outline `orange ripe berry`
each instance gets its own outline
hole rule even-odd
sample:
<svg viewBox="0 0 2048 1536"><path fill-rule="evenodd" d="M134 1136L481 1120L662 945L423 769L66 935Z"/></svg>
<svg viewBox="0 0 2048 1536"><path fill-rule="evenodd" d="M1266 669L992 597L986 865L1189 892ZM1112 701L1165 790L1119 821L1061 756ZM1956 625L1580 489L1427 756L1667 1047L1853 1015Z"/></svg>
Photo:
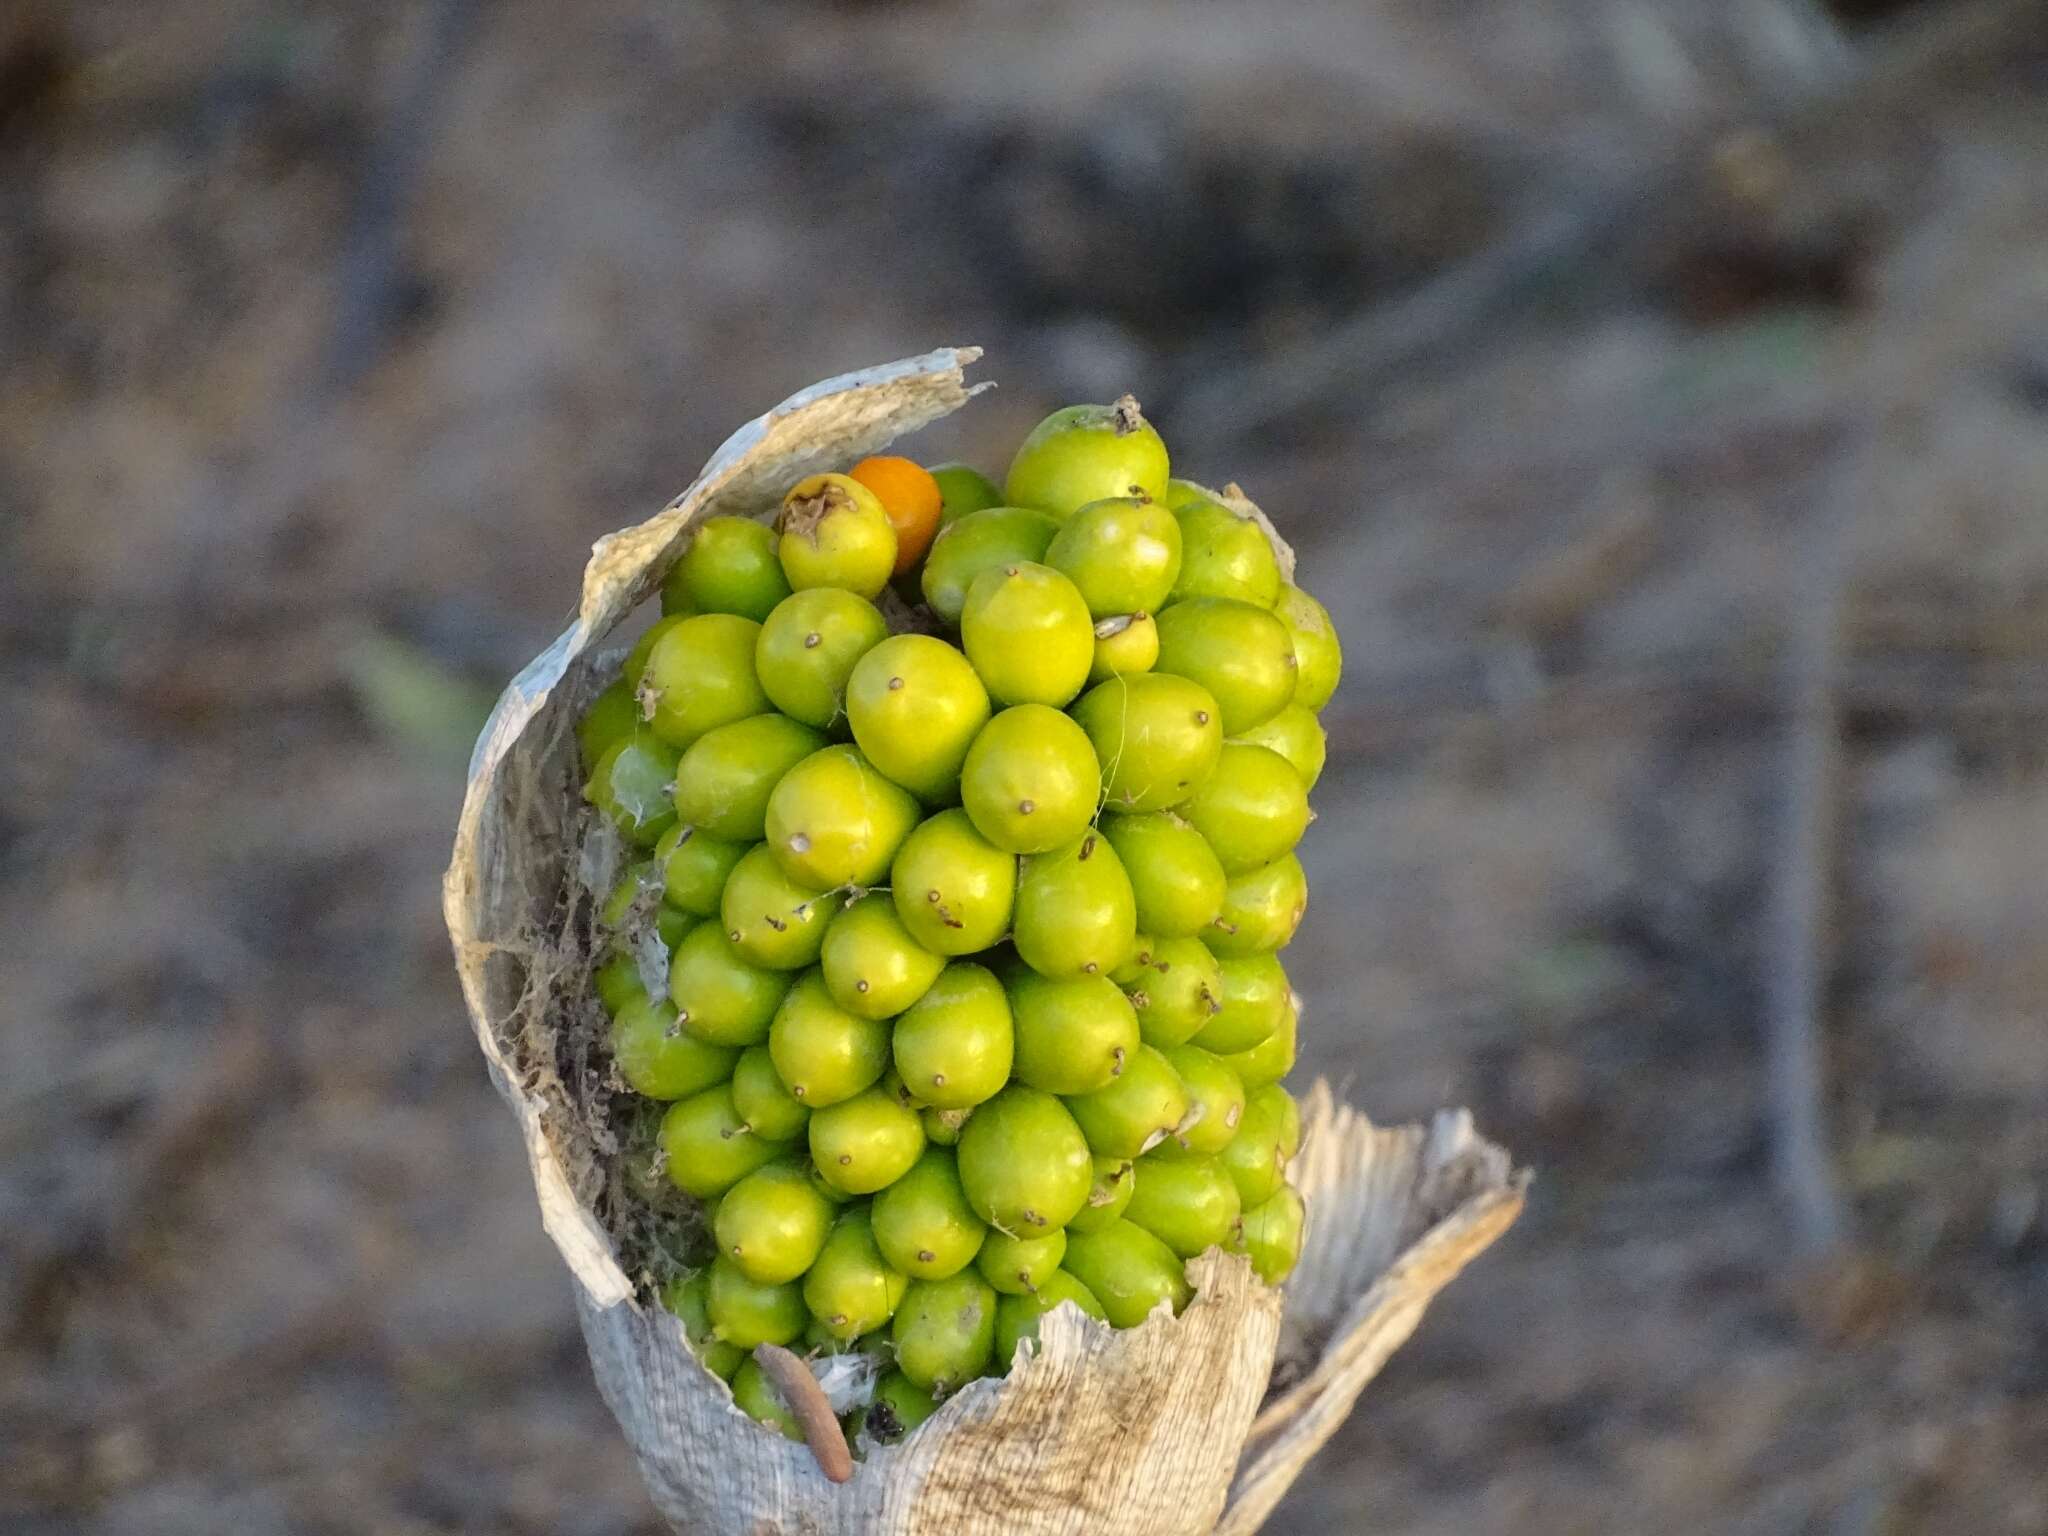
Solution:
<svg viewBox="0 0 2048 1536"><path fill-rule="evenodd" d="M925 468L906 458L894 456L872 456L857 463L847 474L873 492L882 503L897 534L898 552L893 575L901 576L920 564L938 529L942 512L942 498L939 484Z"/></svg>

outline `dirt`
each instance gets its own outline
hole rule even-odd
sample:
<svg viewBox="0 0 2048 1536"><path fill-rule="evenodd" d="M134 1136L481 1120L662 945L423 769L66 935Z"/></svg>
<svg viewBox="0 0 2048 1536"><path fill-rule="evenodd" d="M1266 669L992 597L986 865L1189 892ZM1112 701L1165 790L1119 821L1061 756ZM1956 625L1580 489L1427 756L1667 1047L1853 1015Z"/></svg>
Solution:
<svg viewBox="0 0 2048 1536"><path fill-rule="evenodd" d="M2048 629L2048 130L2039 24L1879 90L1846 82L1916 24L1963 38L1981 8L1920 6L1845 39L1797 0L1165 5L836 4L279 6L255 0L27 3L0 27L0 625L0 1525L21 1532L654 1532L632 1461L597 1396L509 1122L485 1084L454 986L437 894L470 738L495 689L562 626L589 542L665 501L736 423L815 378L944 343L981 343L1000 388L914 448L990 467L1053 404L1136 393L1196 480L1242 482L1287 532L1348 643L1291 970L1309 1000L1303 1063L1389 1122L1461 1102L1538 1172L1529 1214L1437 1307L1274 1520L1275 1531L2048 1532L2048 910ZM1766 1039L1793 782L1790 639L1841 566L1839 653L1822 694L1841 745L1825 854L1825 1149L1850 1241L1817 1250L1778 1193ZM1620 186L1618 233L1531 269L1480 324L1433 312L1397 368L1338 367L1283 424L1250 431L1247 392L1373 311Z"/></svg>

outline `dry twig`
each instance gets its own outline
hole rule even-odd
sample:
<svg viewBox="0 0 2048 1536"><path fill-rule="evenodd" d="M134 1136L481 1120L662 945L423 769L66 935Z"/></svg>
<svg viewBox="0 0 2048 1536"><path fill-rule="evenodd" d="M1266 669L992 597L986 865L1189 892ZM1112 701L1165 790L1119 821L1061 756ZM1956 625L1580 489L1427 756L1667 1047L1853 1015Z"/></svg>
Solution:
<svg viewBox="0 0 2048 1536"><path fill-rule="evenodd" d="M803 1360L785 1348L764 1343L756 1348L753 1358L774 1385L803 1430L806 1442L825 1477L833 1483L844 1483L852 1477L853 1465L845 1437L822 1387Z"/></svg>
<svg viewBox="0 0 2048 1536"><path fill-rule="evenodd" d="M1798 1242L1810 1256L1839 1250L1848 1235L1849 1220L1828 1149L1821 1022L1832 963L1831 892L1842 775L1838 680L1850 514L1866 455L1853 455L1808 532L1805 579L1798 584L1787 662L1787 754L1778 859L1771 871L1765 956L1766 1062L1774 1179L1790 1208Z"/></svg>

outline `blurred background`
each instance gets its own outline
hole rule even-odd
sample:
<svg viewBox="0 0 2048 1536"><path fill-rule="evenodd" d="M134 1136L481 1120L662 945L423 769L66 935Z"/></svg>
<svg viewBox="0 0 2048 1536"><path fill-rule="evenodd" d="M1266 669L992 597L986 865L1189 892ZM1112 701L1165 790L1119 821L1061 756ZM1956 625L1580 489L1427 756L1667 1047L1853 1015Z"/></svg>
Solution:
<svg viewBox="0 0 2048 1536"><path fill-rule="evenodd" d="M1303 1062L1388 1122L1461 1102L1539 1174L1527 1216L1444 1298L1274 1520L1278 1531L1916 1534L2048 1532L2048 5L1994 0L1223 0L1064 4L423 0L376 6L235 0L11 0L0 35L0 1528L25 1533L656 1533L632 1460L593 1391L563 1276L462 1015L437 902L468 746L498 686L566 623L590 541L659 507L738 423L816 378L947 343L980 343L1000 388L908 448L1001 471L1018 436L1052 405L1136 391L1193 478L1241 481L1296 543L1349 648L1308 860L1315 898L1289 962L1309 1000Z"/></svg>

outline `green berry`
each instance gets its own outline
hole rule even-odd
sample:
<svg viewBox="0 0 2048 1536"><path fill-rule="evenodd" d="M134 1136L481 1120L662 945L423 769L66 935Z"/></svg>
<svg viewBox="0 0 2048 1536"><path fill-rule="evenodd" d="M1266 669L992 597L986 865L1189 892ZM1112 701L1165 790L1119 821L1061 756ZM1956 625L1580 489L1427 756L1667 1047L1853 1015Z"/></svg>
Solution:
<svg viewBox="0 0 2048 1536"><path fill-rule="evenodd" d="M1134 1189L1125 1219L1155 1236L1182 1259L1192 1258L1213 1246L1229 1246L1235 1241L1242 1208L1236 1185L1218 1160L1212 1157L1189 1157L1167 1160L1147 1156L1133 1164Z"/></svg>
<svg viewBox="0 0 2048 1536"><path fill-rule="evenodd" d="M723 1194L742 1178L780 1156L785 1148L750 1133L736 1109L730 1085L722 1084L672 1104L662 1120L660 1135L670 1180L685 1193L704 1201Z"/></svg>
<svg viewBox="0 0 2048 1536"><path fill-rule="evenodd" d="M1156 620L1146 613L1132 613L1101 620L1094 626L1095 646L1087 681L1094 686L1116 677L1133 676L1150 671L1158 660L1158 633Z"/></svg>
<svg viewBox="0 0 2048 1536"><path fill-rule="evenodd" d="M949 462L928 467L941 492L941 527L968 514L1000 505L1002 500L1000 488L981 472L963 463Z"/></svg>
<svg viewBox="0 0 2048 1536"><path fill-rule="evenodd" d="M1222 748L1221 714L1216 702L1202 685L1184 677L1155 672L1111 679L1094 687L1073 707L1073 717L1085 731L1102 766L1107 807L1121 811L1156 811L1182 804L1206 782Z"/></svg>
<svg viewBox="0 0 2048 1536"><path fill-rule="evenodd" d="M598 922L604 929L616 931L631 925L636 928L643 927L644 907L651 904L649 900L660 887L653 860L639 860L628 866L615 883L598 912Z"/></svg>
<svg viewBox="0 0 2048 1536"><path fill-rule="evenodd" d="M778 861L792 880L819 889L877 884L883 879L898 848L918 821L918 804L911 794L883 776L856 748L841 745L819 750L789 770L770 795L765 832Z"/></svg>
<svg viewBox="0 0 2048 1536"><path fill-rule="evenodd" d="M1304 914L1308 895L1306 877L1298 858L1291 851L1272 862L1234 875L1228 884L1222 909L1204 939L1218 956L1236 956L1278 950L1290 942Z"/></svg>
<svg viewBox="0 0 2048 1536"><path fill-rule="evenodd" d="M1041 704L1024 704L1001 711L981 730L969 752L962 771L962 800L976 830L996 848L1019 854L1044 852L1076 839L1093 819L1101 788L1101 769L1085 731L1063 713Z"/></svg>
<svg viewBox="0 0 2048 1536"><path fill-rule="evenodd" d="M1182 538L1179 523L1168 509L1158 502L1121 497L1093 503L1079 510L1062 525L1047 550L1044 563L1066 575L1081 594L1093 620L1158 610L1165 604L1180 570Z"/></svg>
<svg viewBox="0 0 2048 1536"><path fill-rule="evenodd" d="M1300 1257L1306 1213L1302 1196L1291 1187L1284 1185L1275 1195L1243 1214L1243 1245L1260 1277L1272 1286L1282 1283L1292 1271Z"/></svg>
<svg viewBox="0 0 2048 1536"><path fill-rule="evenodd" d="M1069 1221L1065 1230L1072 1234L1100 1231L1119 1220L1128 1204L1131 1192L1130 1160L1098 1156L1093 1157L1092 1183L1087 1200Z"/></svg>
<svg viewBox="0 0 2048 1536"><path fill-rule="evenodd" d="M656 907L654 916L656 932L666 950L671 953L680 943L683 937L702 920L668 904L664 903Z"/></svg>
<svg viewBox="0 0 2048 1536"><path fill-rule="evenodd" d="M957 1165L968 1200L978 1216L996 1230L1014 1235L1041 1235L1064 1227L1089 1199L1094 1167L1083 1133L1057 1097L1015 1082L975 1111L963 1128L957 1150Z"/></svg>
<svg viewBox="0 0 2048 1536"><path fill-rule="evenodd" d="M971 584L985 571L1023 562L1040 562L1057 531L1057 524L1044 513L1020 507L994 506L967 514L943 525L926 559L919 584L927 604L946 625L959 626Z"/></svg>
<svg viewBox="0 0 2048 1536"><path fill-rule="evenodd" d="M706 834L686 825L677 825L664 834L654 849L654 862L663 879L665 900L690 916L703 918L719 916L723 889L730 874L748 850L746 845Z"/></svg>
<svg viewBox="0 0 2048 1536"><path fill-rule="evenodd" d="M599 760L584 788L584 797L605 816L628 842L641 847L653 846L676 821L671 795L678 755L675 749L646 729L635 729L608 749Z"/></svg>
<svg viewBox="0 0 2048 1536"><path fill-rule="evenodd" d="M803 1167L819 1195L837 1208L843 1209L857 1203L863 1205L867 1204L850 1193L839 1188L824 1178L813 1162L798 1154L795 1160ZM808 1132L808 1123L806 1129L806 1140Z"/></svg>
<svg viewBox="0 0 2048 1536"><path fill-rule="evenodd" d="M768 1045L774 1066L794 1097L816 1110L849 1100L881 1079L890 1061L890 1032L888 1024L849 1013L833 1002L821 972L814 970L803 975L790 990L771 1022Z"/></svg>
<svg viewBox="0 0 2048 1536"><path fill-rule="evenodd" d="M1075 405L1053 412L1028 434L1012 462L1005 482L1005 499L1012 504L1038 508L1063 521L1085 505L1105 498L1135 496L1163 498L1169 476L1168 452L1156 431L1146 422L1135 399L1127 395L1110 405Z"/></svg>
<svg viewBox="0 0 2048 1536"><path fill-rule="evenodd" d="M833 1001L849 1012L872 1019L890 1018L904 1011L925 994L944 968L945 960L916 943L898 916L889 895L877 892L861 898L836 919L826 936L821 957L823 975Z"/></svg>
<svg viewBox="0 0 2048 1536"><path fill-rule="evenodd" d="M805 1439L801 1425L785 1403L775 1386L752 1358L747 1358L739 1365L731 1381L734 1405L765 1426L777 1431L787 1439L801 1443Z"/></svg>
<svg viewBox="0 0 2048 1536"><path fill-rule="evenodd" d="M1066 1103L1095 1155L1122 1159L1136 1158L1164 1139L1187 1116L1190 1100L1178 1074L1165 1056L1153 1047L1141 1045L1126 1063L1122 1072L1108 1085L1092 1093L1069 1098Z"/></svg>
<svg viewBox="0 0 2048 1536"><path fill-rule="evenodd" d="M648 655L637 689L651 731L680 750L689 746L701 735L718 726L770 711L772 706L756 675L754 659L760 624L732 614L704 614L682 619L660 636Z"/></svg>
<svg viewBox="0 0 2048 1536"><path fill-rule="evenodd" d="M1231 599L1203 597L1177 601L1159 615L1160 653L1156 671L1193 679L1209 691L1220 709L1223 735L1235 736L1270 719L1290 702L1296 679L1296 661L1287 630L1269 611Z"/></svg>
<svg viewBox="0 0 2048 1536"><path fill-rule="evenodd" d="M1128 995L1131 989L1138 987L1152 974L1155 947L1160 941L1140 930L1136 935L1133 947L1124 963L1109 973L1112 981Z"/></svg>
<svg viewBox="0 0 2048 1536"><path fill-rule="evenodd" d="M1175 1136L1161 1145L1157 1155L1169 1159L1179 1154L1208 1155L1220 1153L1239 1132L1247 1097L1243 1085L1220 1056L1191 1044L1170 1048L1164 1053L1184 1086L1190 1111L1178 1126Z"/></svg>
<svg viewBox="0 0 2048 1536"><path fill-rule="evenodd" d="M1342 662L1341 645L1328 612L1315 598L1293 584L1284 584L1272 610L1288 631L1297 660L1297 679L1291 702L1317 713L1328 703L1341 677Z"/></svg>
<svg viewBox="0 0 2048 1536"><path fill-rule="evenodd" d="M1267 1106L1270 1101L1249 1101L1236 1135L1217 1153L1218 1160L1236 1185L1243 1208L1248 1211L1272 1197L1282 1187L1288 1154L1283 1150L1286 1126Z"/></svg>
<svg viewBox="0 0 2048 1536"><path fill-rule="evenodd" d="M762 714L714 728L701 735L683 754L676 773L674 799L679 820L722 839L741 842L757 842L764 834L767 805L772 790L789 769L827 744L821 733L778 714Z"/></svg>
<svg viewBox="0 0 2048 1536"><path fill-rule="evenodd" d="M906 634L888 638L866 653L852 671L846 693L846 707L855 743L877 769L930 804L957 800L960 769L972 742L990 716L989 694L967 657L946 642L926 635Z"/></svg>
<svg viewBox="0 0 2048 1536"><path fill-rule="evenodd" d="M881 1445L898 1444L935 1413L938 1407L936 1400L899 1370L888 1370L878 1380L864 1423L867 1435Z"/></svg>
<svg viewBox="0 0 2048 1536"><path fill-rule="evenodd" d="M665 615L652 623L638 638L627 654L621 668L621 679L634 694L636 703L636 719L644 718L644 711L639 708L639 691L644 678L646 664L656 644L667 634L692 615L688 612L679 612Z"/></svg>
<svg viewBox="0 0 2048 1536"><path fill-rule="evenodd" d="M1118 1328L1136 1327L1163 1303L1177 1314L1193 1296L1185 1277L1183 1261L1157 1237L1126 1219L1120 1219L1097 1231L1071 1236L1064 1267L1097 1298L1109 1323Z"/></svg>
<svg viewBox="0 0 2048 1536"><path fill-rule="evenodd" d="M1057 980L1023 972L1011 981L1010 992L1016 1035L1014 1077L1033 1088L1065 1096L1090 1093L1108 1085L1136 1051L1140 1040L1137 1018L1129 1001L1106 975L1086 975Z"/></svg>
<svg viewBox="0 0 2048 1536"><path fill-rule="evenodd" d="M994 1362L998 1372L1007 1375L1014 1363L1019 1344L1027 1339L1037 1341L1042 1318L1060 1304L1072 1302L1083 1314L1102 1322L1109 1321L1102 1305L1085 1285L1064 1269L1057 1269L1028 1293L1002 1295L998 1301Z"/></svg>
<svg viewBox="0 0 2048 1536"><path fill-rule="evenodd" d="M819 474L800 480L785 496L777 523L780 534L778 549L782 569L792 589L840 588L871 600L887 585L896 561L897 535L880 499L865 486L843 474Z"/></svg>
<svg viewBox="0 0 2048 1536"><path fill-rule="evenodd" d="M1141 975L1122 985L1136 1015L1144 1042L1165 1049L1187 1042L1207 1026L1221 1006L1222 978L1218 961L1199 939L1187 938L1154 938L1151 947L1151 959Z"/></svg>
<svg viewBox="0 0 2048 1536"><path fill-rule="evenodd" d="M810 1268L822 1249L835 1217L834 1207L814 1189L807 1173L791 1163L774 1163L757 1170L736 1183L719 1202L714 1227L720 1257L757 1284L776 1285L797 1280Z"/></svg>
<svg viewBox="0 0 2048 1536"><path fill-rule="evenodd" d="M894 1314L909 1282L907 1277L887 1264L873 1238L870 1207L865 1204L849 1207L837 1219L817 1259L803 1281L803 1297L808 1308L827 1336L849 1342L885 1325Z"/></svg>
<svg viewBox="0 0 2048 1536"><path fill-rule="evenodd" d="M763 1343L787 1345L800 1338L808 1318L800 1287L794 1283L765 1284L751 1280L736 1266L721 1255L710 1266L706 1304L715 1339L749 1352Z"/></svg>
<svg viewBox="0 0 2048 1536"><path fill-rule="evenodd" d="M806 1350L814 1355L828 1357L862 1355L876 1362L878 1366L886 1366L891 1357L891 1346L885 1330L875 1329L853 1339L842 1340L835 1338L814 1319L807 1327L805 1338ZM850 1414L841 1418L842 1427L850 1433L857 1429L857 1415ZM863 1210L867 1203L861 1202Z"/></svg>
<svg viewBox="0 0 2048 1536"><path fill-rule="evenodd" d="M1014 1056L1014 1034L1010 1008L1002 984L985 968L964 961L948 964L925 994L896 1020L891 1041L895 1066L907 1089L924 1104L936 1109L964 1110L992 1098L1009 1078Z"/></svg>
<svg viewBox="0 0 2048 1536"><path fill-rule="evenodd" d="M988 1230L970 1206L960 1181L953 1149L928 1146L916 1163L899 1178L875 1195L872 1207L873 1234L883 1257L892 1267L916 1280L939 1280L957 1273L973 1262Z"/></svg>
<svg viewBox="0 0 2048 1536"><path fill-rule="evenodd" d="M1005 1295L1031 1293L1048 1283L1057 1271L1066 1249L1066 1233L1062 1230L1039 1236L1016 1236L990 1231L976 1256L976 1268L996 1291Z"/></svg>
<svg viewBox="0 0 2048 1536"><path fill-rule="evenodd" d="M636 957L628 951L615 951L593 971L593 986L606 1013L616 1019L635 1003L648 997Z"/></svg>
<svg viewBox="0 0 2048 1536"><path fill-rule="evenodd" d="M918 1112L928 1143L932 1145L952 1147L957 1145L962 1128L972 1113L972 1109L943 1109L928 1105Z"/></svg>
<svg viewBox="0 0 2048 1536"><path fill-rule="evenodd" d="M787 974L756 965L745 959L720 925L704 923L687 934L672 959L669 992L682 1027L697 1038L716 1045L743 1047L766 1040L773 1017L793 979Z"/></svg>
<svg viewBox="0 0 2048 1536"><path fill-rule="evenodd" d="M1113 846L1097 832L1089 831L1072 844L1025 859L1018 883L1013 940L1021 958L1040 974L1052 977L1109 974L1121 966L1134 950L1136 931L1132 887Z"/></svg>
<svg viewBox="0 0 2048 1536"><path fill-rule="evenodd" d="M777 709L801 723L823 731L843 718L845 690L854 667L867 652L888 638L887 622L867 599L838 588L824 587L799 592L783 600L765 619L756 642L755 662L761 685Z"/></svg>
<svg viewBox="0 0 2048 1536"><path fill-rule="evenodd" d="M707 1306L709 1279L707 1271L695 1270L677 1277L664 1286L661 1294L663 1305L681 1321L693 1355L713 1374L730 1381L746 1357L739 1347L714 1339Z"/></svg>
<svg viewBox="0 0 2048 1536"><path fill-rule="evenodd" d="M740 1053L731 1073L735 1109L750 1129L765 1140L791 1141L804 1132L811 1112L804 1102L794 1097L773 1064L771 1052L766 1045L753 1045Z"/></svg>
<svg viewBox="0 0 2048 1536"><path fill-rule="evenodd" d="M1231 738L1239 742L1267 747L1288 760L1302 779L1305 789L1312 789L1322 773L1327 758L1327 733L1314 713L1298 703L1288 705L1262 724Z"/></svg>
<svg viewBox="0 0 2048 1536"><path fill-rule="evenodd" d="M759 622L791 592L778 560L776 535L766 525L744 517L715 516L695 526L688 546L663 584L663 611L734 614Z"/></svg>
<svg viewBox="0 0 2048 1536"><path fill-rule="evenodd" d="M905 1104L886 1080L842 1102L814 1111L809 1125L809 1147L813 1161L828 1184L848 1195L871 1194L884 1188L908 1172L924 1150L925 1142L917 1111Z"/></svg>
<svg viewBox="0 0 2048 1536"><path fill-rule="evenodd" d="M1172 812L1105 816L1101 830L1119 856L1134 892L1136 921L1140 930L1160 938L1187 937L1209 929L1223 908L1228 886L1226 874L1206 840L1187 822Z"/></svg>
<svg viewBox="0 0 2048 1536"><path fill-rule="evenodd" d="M1249 1092L1277 1082L1291 1070L1296 1060L1298 1013L1291 1001L1283 1011L1279 1025L1264 1041L1248 1050L1225 1056L1224 1061L1238 1077Z"/></svg>
<svg viewBox="0 0 2048 1536"><path fill-rule="evenodd" d="M642 994L619 1011L613 1029L613 1050L621 1075L634 1091L652 1099L677 1101L723 1082L733 1075L738 1057L736 1050L706 1043L684 1032L677 1022L677 1010L665 1001L656 1001Z"/></svg>
<svg viewBox="0 0 2048 1536"><path fill-rule="evenodd" d="M591 770L610 748L627 737L640 722L639 710L630 687L622 677L598 693L579 719L576 729L579 747L579 760L586 772Z"/></svg>
<svg viewBox="0 0 2048 1536"><path fill-rule="evenodd" d="M1214 501L1216 497L1213 491L1190 480L1179 478L1169 478L1164 500L1170 509L1177 511L1188 504L1199 501Z"/></svg>
<svg viewBox="0 0 2048 1536"><path fill-rule="evenodd" d="M733 948L750 964L777 971L800 970L818 961L829 928L844 899L838 891L816 892L790 880L766 844L757 844L738 862L727 879L721 899L720 921Z"/></svg>
<svg viewBox="0 0 2048 1536"><path fill-rule="evenodd" d="M1292 1096L1276 1081L1247 1092L1246 1117L1273 1126L1282 1161L1291 1160L1300 1150L1302 1134L1299 1106Z"/></svg>
<svg viewBox="0 0 2048 1536"><path fill-rule="evenodd" d="M911 1381L941 1399L987 1371L994 1345L996 1294L973 1269L965 1269L945 1279L912 1282L892 1322L891 1334L899 1369Z"/></svg>
<svg viewBox="0 0 2048 1536"><path fill-rule="evenodd" d="M1282 579L1272 545L1258 523L1202 496L1175 506L1175 514L1181 526L1183 555L1180 572L1172 595L1174 599L1219 598L1243 601L1269 610L1279 595Z"/></svg>
<svg viewBox="0 0 2048 1536"><path fill-rule="evenodd" d="M1003 706L1032 703L1059 707L1072 700L1085 684L1094 656L1093 622L1083 598L1070 579L1048 566L1020 560L983 571L969 589L960 620L963 650L992 697Z"/></svg>
<svg viewBox="0 0 2048 1536"><path fill-rule="evenodd" d="M979 834L965 810L956 808L940 812L919 825L901 845L890 870L891 892L898 914L916 942L935 953L951 956L977 953L997 943L1010 927L1017 880L1017 857L994 846Z"/></svg>
<svg viewBox="0 0 2048 1536"><path fill-rule="evenodd" d="M1234 876L1270 863L1294 849L1309 821L1306 791L1299 776L1285 759L1265 747L1226 742L1217 759L1215 769L1187 802L1181 813L1211 845L1226 872Z"/></svg>
<svg viewBox="0 0 2048 1536"><path fill-rule="evenodd" d="M1192 1043L1222 1056L1246 1051L1266 1040L1277 1028L1288 1006L1289 984L1278 959L1272 953L1256 953L1252 955L1217 957L1222 989L1218 998L1221 1005Z"/></svg>

